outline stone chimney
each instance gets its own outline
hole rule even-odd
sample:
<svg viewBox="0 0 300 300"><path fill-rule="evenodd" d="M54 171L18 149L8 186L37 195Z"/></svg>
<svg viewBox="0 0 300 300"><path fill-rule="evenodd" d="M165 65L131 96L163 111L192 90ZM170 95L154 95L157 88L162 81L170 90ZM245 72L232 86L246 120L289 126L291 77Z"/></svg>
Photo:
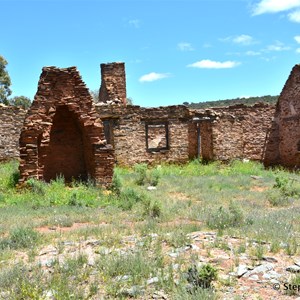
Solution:
<svg viewBox="0 0 300 300"><path fill-rule="evenodd" d="M125 67L125 63L121 62L115 62L113 63L101 64L101 85L99 93L99 103L108 103L121 104L126 105L126 82Z"/></svg>

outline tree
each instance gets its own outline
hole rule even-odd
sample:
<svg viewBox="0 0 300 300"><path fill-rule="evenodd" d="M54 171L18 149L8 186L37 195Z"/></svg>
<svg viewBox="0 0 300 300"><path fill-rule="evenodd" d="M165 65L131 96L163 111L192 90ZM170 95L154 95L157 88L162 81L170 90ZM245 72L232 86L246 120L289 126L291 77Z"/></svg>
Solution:
<svg viewBox="0 0 300 300"><path fill-rule="evenodd" d="M129 98L126 98L126 104L129 105L133 105L133 99L131 97L127 97Z"/></svg>
<svg viewBox="0 0 300 300"><path fill-rule="evenodd" d="M7 62L4 58L4 57L0 55L0 102L5 104L9 104L8 98L11 94L11 92L10 88L11 82L10 77L6 69Z"/></svg>
<svg viewBox="0 0 300 300"><path fill-rule="evenodd" d="M90 93L95 103L98 103L99 101L99 90L95 89L97 90L90 90Z"/></svg>
<svg viewBox="0 0 300 300"><path fill-rule="evenodd" d="M16 106L19 106L25 109L27 109L31 106L31 102L30 98L23 96L16 96L11 99L9 99L9 104Z"/></svg>

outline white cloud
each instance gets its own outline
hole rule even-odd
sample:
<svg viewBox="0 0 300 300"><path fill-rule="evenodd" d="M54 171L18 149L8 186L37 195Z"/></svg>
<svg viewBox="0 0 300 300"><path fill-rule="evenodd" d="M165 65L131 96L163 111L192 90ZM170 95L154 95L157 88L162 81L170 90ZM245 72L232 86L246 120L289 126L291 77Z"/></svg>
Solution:
<svg viewBox="0 0 300 300"><path fill-rule="evenodd" d="M248 35L242 34L242 35L234 37L232 40L234 43L239 44L245 45L249 45L254 43L254 41L253 37L252 37Z"/></svg>
<svg viewBox="0 0 300 300"><path fill-rule="evenodd" d="M150 82L158 80L169 77L171 75L168 73L160 73L152 72L147 74L146 74L140 77L139 80L141 82Z"/></svg>
<svg viewBox="0 0 300 300"><path fill-rule="evenodd" d="M296 50L297 51L295 52L300 54L300 48L297 48Z"/></svg>
<svg viewBox="0 0 300 300"><path fill-rule="evenodd" d="M262 0L254 6L253 15L258 15L266 13L273 13L285 11L299 7L300 7L300 0Z"/></svg>
<svg viewBox="0 0 300 300"><path fill-rule="evenodd" d="M271 45L270 45L264 50L267 51L277 51L277 52L290 50L290 47L286 46L282 43L280 41L276 41L275 44Z"/></svg>
<svg viewBox="0 0 300 300"><path fill-rule="evenodd" d="M300 44L300 36L295 36L294 38L296 42Z"/></svg>
<svg viewBox="0 0 300 300"><path fill-rule="evenodd" d="M289 14L288 15L289 20L293 22L300 23L300 10L297 10Z"/></svg>
<svg viewBox="0 0 300 300"><path fill-rule="evenodd" d="M128 23L130 25L136 28L139 28L140 26L140 20L136 19L131 19L133 20L129 20Z"/></svg>
<svg viewBox="0 0 300 300"><path fill-rule="evenodd" d="M239 62L231 61L226 61L222 62L214 61L207 59L206 60L202 60L188 65L188 67L198 68L211 69L222 69L233 68L239 65L240 64Z"/></svg>
<svg viewBox="0 0 300 300"><path fill-rule="evenodd" d="M185 42L181 42L180 44L179 42L177 46L180 51L194 51L194 49L190 43Z"/></svg>
<svg viewBox="0 0 300 300"><path fill-rule="evenodd" d="M235 36L231 36L224 38L220 38L219 40L223 42L232 42L236 44L244 45L248 45L255 44L256 42L253 37L250 36L245 34L241 34L243 35Z"/></svg>
<svg viewBox="0 0 300 300"><path fill-rule="evenodd" d="M250 51L252 50L248 51L245 53L245 54L249 56L257 56L261 55L261 53L256 51Z"/></svg>

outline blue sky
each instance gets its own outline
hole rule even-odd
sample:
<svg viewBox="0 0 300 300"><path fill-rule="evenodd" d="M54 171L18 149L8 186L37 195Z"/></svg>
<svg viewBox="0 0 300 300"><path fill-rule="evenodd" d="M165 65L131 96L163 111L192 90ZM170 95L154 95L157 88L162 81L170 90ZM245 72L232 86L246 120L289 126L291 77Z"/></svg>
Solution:
<svg viewBox="0 0 300 300"><path fill-rule="evenodd" d="M300 61L300 0L142 0L136 1L96 0L0 0L1 22L1 32L0 55L4 56L9 63L7 68L11 77L13 95L23 95L32 98L36 92L38 80L43 66L54 66L61 67L76 66L90 90L98 90L100 83L100 63L119 61L125 62L127 81L127 96L133 99L134 104L145 106L154 106L180 104L185 101L194 102L251 96L276 95L280 93L293 66Z"/></svg>

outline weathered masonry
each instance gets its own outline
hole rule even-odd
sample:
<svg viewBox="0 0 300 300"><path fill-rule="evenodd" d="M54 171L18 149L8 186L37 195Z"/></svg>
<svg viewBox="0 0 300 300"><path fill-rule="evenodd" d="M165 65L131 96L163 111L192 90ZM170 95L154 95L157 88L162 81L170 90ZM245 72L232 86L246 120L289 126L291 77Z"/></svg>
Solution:
<svg viewBox="0 0 300 300"><path fill-rule="evenodd" d="M276 114L275 118L277 131L277 155L279 158L280 164L291 168L300 167L300 65L295 65L291 72L289 77L279 97L276 109Z"/></svg>
<svg viewBox="0 0 300 300"><path fill-rule="evenodd" d="M51 180L61 173L67 180L93 178L100 184L110 184L114 163L129 166L142 162L153 164L164 162L183 163L195 157L212 160L250 159L260 161L269 166L279 164L292 168L300 167L300 65L295 65L283 89L276 106L260 103L251 106L239 105L201 110L192 110L182 105L151 108L146 108L126 104L126 80L124 63L101 64L101 87L99 91L99 102L94 104L90 95L75 67L64 69L49 67L43 69L37 92L31 108L27 113L22 130L20 141L20 163L21 181L32 178ZM25 113L22 109L4 106L0 106L0 113L3 129L0 135L0 159L6 159L17 156L17 145L21 128L21 123Z"/></svg>
<svg viewBox="0 0 300 300"><path fill-rule="evenodd" d="M109 185L112 179L114 159L112 146L106 143L102 123L96 111L90 94L75 67L60 69L53 67L44 67L41 75L37 93L31 107L27 113L21 133L20 140L20 183L30 178L34 178L44 180L48 182L60 175L64 176L65 181L94 179L98 185Z"/></svg>
<svg viewBox="0 0 300 300"><path fill-rule="evenodd" d="M268 146L271 142L269 136L272 129L272 123L275 107L267 104L257 104L251 107L241 105L203 110L190 110L184 106L173 106L153 108L142 108L138 106L109 105L97 104L96 108L104 124L106 137L115 149L116 163L128 166L142 162L153 164L161 162L186 162L190 159L201 156L203 159L227 161L231 159L241 159L245 158L260 161L270 160L272 152Z"/></svg>
<svg viewBox="0 0 300 300"><path fill-rule="evenodd" d="M1 125L0 136L0 160L6 160L19 157L19 139L21 128L23 124L26 113L26 111L21 108L12 106L7 106L0 103L0 121Z"/></svg>

